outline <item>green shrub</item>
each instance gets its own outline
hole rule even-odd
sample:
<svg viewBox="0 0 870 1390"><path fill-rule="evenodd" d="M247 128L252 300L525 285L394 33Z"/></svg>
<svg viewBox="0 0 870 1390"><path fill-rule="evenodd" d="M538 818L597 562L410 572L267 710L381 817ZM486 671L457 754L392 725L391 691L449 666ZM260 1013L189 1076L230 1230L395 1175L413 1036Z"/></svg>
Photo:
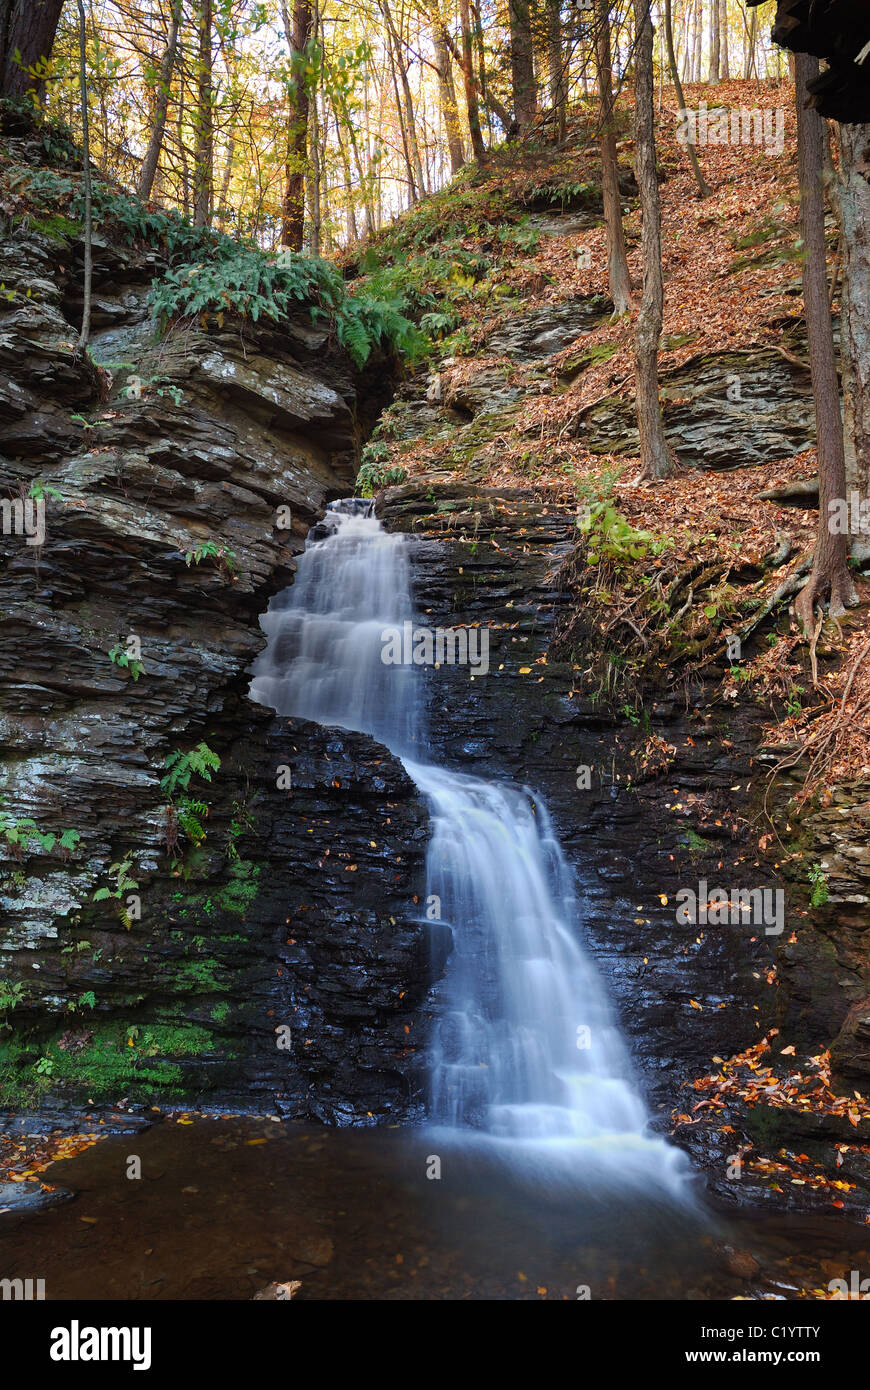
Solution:
<svg viewBox="0 0 870 1390"><path fill-rule="evenodd" d="M643 558L654 538L650 532L638 530L608 501L602 499L588 507L576 524L587 541L586 561L590 565L596 565L603 561L611 561L617 565Z"/></svg>
<svg viewBox="0 0 870 1390"><path fill-rule="evenodd" d="M369 498L376 492L387 486L396 485L404 481L407 475L405 469L400 466L391 466L388 446L379 440L366 445L362 452L361 463L356 482L356 495Z"/></svg>
<svg viewBox="0 0 870 1390"><path fill-rule="evenodd" d="M809 870L810 896L810 905L814 908L820 907L827 903L829 896L829 890L827 877L820 864L813 864Z"/></svg>

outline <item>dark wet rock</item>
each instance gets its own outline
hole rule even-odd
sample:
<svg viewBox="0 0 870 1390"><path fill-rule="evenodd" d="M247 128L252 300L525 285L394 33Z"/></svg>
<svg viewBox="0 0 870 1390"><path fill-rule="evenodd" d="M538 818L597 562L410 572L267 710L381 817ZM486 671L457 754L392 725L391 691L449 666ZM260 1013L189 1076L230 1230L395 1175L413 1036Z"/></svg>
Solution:
<svg viewBox="0 0 870 1390"><path fill-rule="evenodd" d="M428 984L430 959L447 957L446 927L418 920L414 902L426 830L414 789L397 764L367 741L317 729L290 749L268 712L247 701L248 667L266 642L258 620L271 595L291 582L298 553L329 498L351 492L361 438L390 385L383 361L363 379L311 323L307 308L283 328L207 333L184 328L157 344L145 300L160 257L101 239L96 246L94 356L108 365L102 375L73 346L81 260L34 236L16 236L3 245L6 298L0 314L2 493L24 498L36 479L46 494L45 543L31 548L21 534L0 535L3 667L0 677L0 796L13 819L32 818L43 832L73 829L80 838L72 854L28 843L17 853L0 836L0 975L25 987L10 1033L0 1038L4 1094L33 1099L37 1063L51 1041L57 1104L113 1101L168 1087L174 1096L216 1094L246 1105L279 1095L295 1114L345 1104L351 1116L403 1106L414 1089L404 1074L415 1058L410 1018ZM167 798L159 784L167 754L204 741L223 759L219 775L194 789L208 804L208 838L175 869L167 852ZM131 858L142 912L125 927L114 904L95 905L93 892L124 857ZM144 672L135 681L108 656L131 633L140 640ZM269 792L282 758L294 766L294 794ZM294 1031L290 1056L276 1047L275 1028L285 1017ZM106 1117L110 1128L138 1129L142 1123L121 1114Z"/></svg>
<svg viewBox="0 0 870 1390"><path fill-rule="evenodd" d="M29 1214L52 1207L71 1199L75 1194L59 1187L48 1188L40 1182L31 1180L13 1182L0 1182L0 1215L8 1213L18 1214L23 1213Z"/></svg>
<svg viewBox="0 0 870 1390"><path fill-rule="evenodd" d="M746 1280L755 1278L761 1269L757 1260L748 1251L736 1249L726 1244L722 1249L723 1262L728 1271L737 1277Z"/></svg>
<svg viewBox="0 0 870 1390"><path fill-rule="evenodd" d="M513 405L522 398L525 389L513 379L513 372L499 364L488 364L478 370L470 372L466 370L455 380L445 372L440 375L439 381L443 383L443 388L438 394L445 408L459 413L460 421L471 419L483 412L491 413Z"/></svg>
<svg viewBox="0 0 870 1390"><path fill-rule="evenodd" d="M844 1077L855 1076L865 1079L870 1073L870 997L853 1006L848 1013L841 1029L834 1041L831 1050L832 1063L836 1071Z"/></svg>

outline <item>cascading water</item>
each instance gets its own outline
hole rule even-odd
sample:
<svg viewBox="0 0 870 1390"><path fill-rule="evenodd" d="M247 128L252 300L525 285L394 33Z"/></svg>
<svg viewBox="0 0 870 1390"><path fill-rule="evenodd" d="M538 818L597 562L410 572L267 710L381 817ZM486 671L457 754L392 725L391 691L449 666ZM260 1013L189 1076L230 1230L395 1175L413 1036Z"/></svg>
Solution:
<svg viewBox="0 0 870 1390"><path fill-rule="evenodd" d="M356 502L334 503L300 559L296 583L275 599L261 621L270 641L254 669L250 697L280 713L372 734L399 756L433 808L433 835L428 856L427 894L453 929L454 947L438 996L443 1005L431 1047L431 1116L445 1140L472 1141L546 1180L567 1179L597 1192L629 1187L678 1196L684 1194L686 1165L682 1153L645 1133L647 1118L598 974L580 946L572 878L544 806L528 789L483 780L426 764L421 667L384 664L382 633L414 618L408 540L388 533Z"/></svg>

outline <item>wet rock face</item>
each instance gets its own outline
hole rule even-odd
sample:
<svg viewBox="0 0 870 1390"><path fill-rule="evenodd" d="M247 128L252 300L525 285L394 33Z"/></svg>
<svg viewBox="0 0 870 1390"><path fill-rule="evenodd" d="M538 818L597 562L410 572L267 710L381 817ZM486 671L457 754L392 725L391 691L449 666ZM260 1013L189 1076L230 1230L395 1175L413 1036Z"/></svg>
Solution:
<svg viewBox="0 0 870 1390"><path fill-rule="evenodd" d="M678 370L661 374L665 434L683 465L723 469L751 466L787 457L812 447L815 438L811 380L808 372L773 351L723 353L694 359ZM613 397L585 412L577 431L592 452L638 454L638 436L631 403Z"/></svg>
<svg viewBox="0 0 870 1390"><path fill-rule="evenodd" d="M549 648L568 597L554 583L557 568L574 545L574 506L529 490L487 489L435 483L423 492L408 484L380 494L375 505L385 525L411 536L418 622L432 627L477 626L487 632L488 672L457 664L428 672L427 729L435 760L482 777L508 777L543 794L574 870L587 940L604 974L654 1109L668 1113L679 1100L681 1083L707 1069L712 1054L729 1055L757 1037L759 1021L773 1021L774 996L765 980L776 939L738 927L694 928L677 925L675 895L680 887L776 885L771 871L753 867L749 884L732 867L749 814L750 763L758 744L758 716L711 713L700 690L692 693L698 707L680 710L671 703L654 706L649 729L632 725L606 706L572 695L577 677L571 663L549 658ZM638 765L650 734L674 747L669 767L658 776L645 776Z"/></svg>
<svg viewBox="0 0 870 1390"><path fill-rule="evenodd" d="M90 350L101 371L74 350L80 250L27 233L0 246L7 295L0 305L0 496L8 501L0 537L0 793L6 826L29 822L55 843L40 842L31 831L0 835L0 977L24 989L13 1005L16 1040L33 1031L34 1052L14 1050L14 1075L30 1076L43 1038L62 1033L64 1021L95 1026L95 1048L108 1024L164 1022L170 996L174 1020L220 1023L232 991L233 955L216 943L209 915L200 911L192 954L172 938L176 896L189 880L219 878L233 864L211 838L171 877L166 849L166 796L159 784L167 754L205 742L223 758L242 733L263 738L270 716L247 701L248 667L266 641L257 621L272 594L292 581L296 557L329 498L351 492L365 409L374 409L387 381L366 385L370 400L360 407L360 380L301 308L298 323L242 336L237 327L208 335L184 327L157 342L145 298L160 264L156 253L97 243L94 290L100 310ZM189 789L226 827L252 797L249 775L240 767L236 783L221 770L210 788L202 779ZM116 900L94 904L96 887L117 887L109 867L129 858L143 915L124 929ZM129 644L143 668L136 678L108 654ZM62 830L77 832L70 851L56 841Z"/></svg>
<svg viewBox="0 0 870 1390"><path fill-rule="evenodd" d="M257 864L256 895L241 920L220 909L209 924L212 939L230 933L228 1013L221 1027L226 1049L240 1048L236 1061L222 1068L220 1091L242 1104L260 1103L293 1117L336 1123L368 1123L420 1114L423 1101L422 1047L426 1032L425 1003L431 980L439 975L451 947L449 929L425 918L424 865L429 828L427 811L401 764L382 746L365 736L296 719L275 719L256 737L233 747L226 768L235 785L245 779L254 790L246 806L251 825L238 842L242 861ZM201 929L203 888L191 884L184 936Z"/></svg>
<svg viewBox="0 0 870 1390"><path fill-rule="evenodd" d="M866 1006L870 991L870 859L866 834L870 823L870 786L865 779L835 787L822 804L806 807L799 820L790 814L788 800L800 788L805 769L799 766L783 775L775 817L778 833L791 853L783 872L792 881L809 927L796 933L796 938L779 945L778 966L781 982L778 1000L781 1026L803 1042L831 1044L834 1070L848 1092L859 1076L865 1086L870 1072ZM821 872L823 885L818 903L810 905L812 886L808 878L811 868Z"/></svg>

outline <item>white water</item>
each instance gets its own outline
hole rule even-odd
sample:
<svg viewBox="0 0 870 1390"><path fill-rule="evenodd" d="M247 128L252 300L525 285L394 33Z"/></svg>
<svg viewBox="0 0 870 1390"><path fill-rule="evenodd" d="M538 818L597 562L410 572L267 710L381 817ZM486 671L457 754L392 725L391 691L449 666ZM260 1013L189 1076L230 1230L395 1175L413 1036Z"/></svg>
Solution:
<svg viewBox="0 0 870 1390"><path fill-rule="evenodd" d="M431 1048L431 1114L443 1139L481 1145L546 1182L568 1180L598 1193L630 1188L681 1196L687 1167L681 1152L646 1134L647 1119L601 980L579 942L578 909L570 874L543 803L526 788L479 779L425 763L423 682L438 675L421 667L384 665L381 632L414 616L407 539L385 533L376 519L336 503L328 514L328 538L309 542L292 588L279 595L261 620L270 642L254 669L250 696L278 712L372 734L398 754L432 806L433 834L428 856L427 893L440 900L440 916L452 926L454 945L438 995L441 1008Z"/></svg>

